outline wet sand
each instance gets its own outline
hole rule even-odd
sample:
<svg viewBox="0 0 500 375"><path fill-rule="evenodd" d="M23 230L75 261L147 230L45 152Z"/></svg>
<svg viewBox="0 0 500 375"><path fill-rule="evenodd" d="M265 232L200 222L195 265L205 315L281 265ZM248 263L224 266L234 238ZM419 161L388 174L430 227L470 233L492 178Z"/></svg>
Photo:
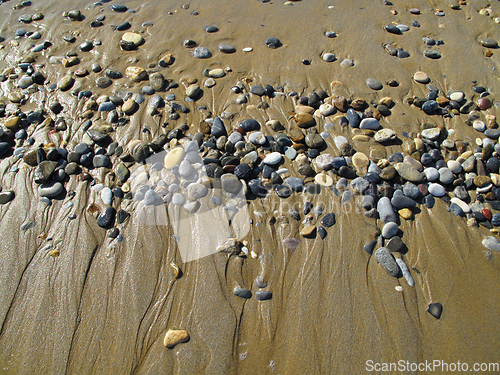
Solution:
<svg viewBox="0 0 500 375"><path fill-rule="evenodd" d="M326 240L301 238L299 221L269 222L284 202L274 195L248 202L253 228L245 238L259 257L242 258L221 253L183 264L170 226L144 226L132 216L122 227L123 243L112 242L87 208L93 203L100 204L88 184L73 176L66 185L67 192L75 191L72 209L65 207L66 200L54 200L52 207L40 202L32 170L18 160L19 172L9 172L15 160L9 157L0 162L1 187L15 191L16 199L0 208L0 284L3 292L0 301L0 371L11 374L111 373L244 374L341 374L364 373L366 361L383 362L440 360L450 363L500 362L498 343L500 329L496 321L500 311L499 254L488 256L480 241L491 233L485 227L467 228L466 219L454 216L439 199L432 210L422 205L412 221L401 220L402 238L409 250L405 257L416 284L410 288L402 278L392 278L362 246L376 238L383 224L339 205L339 199L330 190L306 199L336 213L337 223L328 230ZM487 2L471 2L454 11L448 1L394 1L394 7L381 2L304 0L288 6L279 1L174 1L143 4L137 1L123 1L136 14L111 12L109 3L86 9L87 3L34 1L32 6L10 12L14 2L0 4L0 33L6 40L0 52L0 67L7 68L27 53L28 38L20 39L17 49L9 45L16 28L43 29L42 40L50 40L54 46L36 55L50 86L71 70L97 62L122 72L131 64L146 68L168 52L176 58L174 65L160 70L168 80L179 82L181 88L170 90L182 101L187 76L204 82L203 69L231 67L231 71L197 101L184 104L192 110L164 128L141 108L128 125L118 128L112 137L124 145L135 139L147 141L184 123L193 124L188 134L194 134L204 115L195 108L205 104L214 115L229 111L234 115L231 124L250 117L262 122L277 118L289 130L294 101L288 97L262 98L251 96L248 105L238 105L230 88L243 79L249 84L269 84L306 95L321 89L353 99L361 96L368 101L390 96L397 102L390 116L381 121L383 126L402 132L418 133L424 121L456 130L452 139L473 142L480 134L466 124L464 115L446 119L428 115L404 102L410 96L427 96L426 86L411 80L417 70L425 71L441 91L462 90L473 99L472 80L489 89L495 101L499 88L497 68L500 56L497 49L489 59L478 41L486 37L500 39L500 26L492 19L500 14L500 6L492 2L493 17L477 13ZM81 141L79 113L84 102L66 93L57 91L32 94L32 101L21 108L36 108L39 100L58 97L70 129L63 133L49 134L41 128L35 132L37 143L59 143L66 138L70 149ZM68 69L48 63L48 56L62 56L83 41L97 38L103 42L90 52L78 52L81 64ZM245 300L232 295L236 284L255 291L254 279L262 274L274 296L270 301ZM133 25L129 31L141 32L146 42L136 51L124 52L118 47L122 33L110 28L127 20ZM139 93L140 85L118 79L109 89L98 89L94 82L99 75L92 73L76 83L100 95L124 90ZM191 341L167 350L162 344L167 329L187 329ZM424 57L424 35L444 40L439 61ZM196 60L181 41L191 39L211 50L213 58ZM402 149L400 145L381 146L372 141L352 143L357 150L369 154L371 148L380 148L387 156ZM408 24L417 19L421 26L399 35L388 34L382 27L392 22ZM387 54L381 45L393 42L411 54L402 60ZM46 18L26 26L17 22L18 16L41 11ZM87 19L74 23L61 16L62 12L79 8ZM431 302L440 302L444 308L439 321L425 311ZM303 239L294 253L281 244L285 236ZM45 237L51 237L61 255L54 259L44 248L47 244ZM284 45L274 51L263 44L268 37L278 37ZM223 42L237 46L235 54L221 54L216 47ZM365 85L366 78L377 78L385 87L375 92ZM62 43L61 36L74 31L81 32L75 44ZM351 138L356 132L336 125L330 133ZM88 23L101 14L107 15L103 26L92 30ZM180 279L174 279L170 262L178 264L184 273ZM334 52L338 60L329 64L320 58L324 52ZM0 84L3 98L14 88L12 81ZM202 26L213 24L221 31L208 35ZM296 194L286 200L287 206L307 198ZM346 58L354 60L354 67L342 68L339 63ZM134 202L124 200L120 206L132 213ZM93 177L103 183L105 172L92 171ZM36 226L23 232L19 227L32 220ZM327 142L331 153L338 154L331 136ZM407 10L418 6L422 15L411 15ZM267 110L256 108L262 100L271 105ZM337 37L329 40L323 33L335 30ZM445 17L434 16L435 8L444 9ZM399 87L388 87L388 80L399 81ZM66 217L72 212L78 214L74 221ZM487 112L497 115L497 105ZM240 51L250 45L253 52ZM148 20L155 25L141 27ZM300 63L309 58L311 66ZM324 131L324 120L317 128Z"/></svg>

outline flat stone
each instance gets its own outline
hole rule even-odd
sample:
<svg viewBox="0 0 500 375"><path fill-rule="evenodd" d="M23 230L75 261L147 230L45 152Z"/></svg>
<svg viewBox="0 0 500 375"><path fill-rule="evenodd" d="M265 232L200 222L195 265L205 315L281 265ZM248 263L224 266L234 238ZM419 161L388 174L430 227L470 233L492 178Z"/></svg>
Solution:
<svg viewBox="0 0 500 375"><path fill-rule="evenodd" d="M325 143L323 138L318 134L317 134L310 133L305 136L305 142L307 146L311 148L318 149L322 147Z"/></svg>
<svg viewBox="0 0 500 375"><path fill-rule="evenodd" d="M193 53L193 56L198 59L203 59L210 58L212 55L210 51L205 47L196 47Z"/></svg>
<svg viewBox="0 0 500 375"><path fill-rule="evenodd" d="M500 251L500 242L497 238L492 236L489 236L485 239L484 240L483 238L482 245L490 250L496 251Z"/></svg>
<svg viewBox="0 0 500 375"><path fill-rule="evenodd" d="M438 51L434 50L428 50L424 51L424 56L425 56L432 59L437 59L441 58L441 54Z"/></svg>
<svg viewBox="0 0 500 375"><path fill-rule="evenodd" d="M64 186L59 182L54 181L50 181L48 182L40 185L39 188L39 193L41 197L54 198L60 195L64 190Z"/></svg>
<svg viewBox="0 0 500 375"><path fill-rule="evenodd" d="M424 72L420 71L415 72L413 78L416 82L420 83L425 84L429 83L430 79L428 75Z"/></svg>
<svg viewBox="0 0 500 375"><path fill-rule="evenodd" d="M390 238L391 238L396 235L399 229L398 225L394 222L389 222L385 224L382 229L382 236L387 239Z"/></svg>
<svg viewBox="0 0 500 375"><path fill-rule="evenodd" d="M366 85L370 88L374 90L381 90L383 87L382 83L376 79L370 78L366 80Z"/></svg>
<svg viewBox="0 0 500 375"><path fill-rule="evenodd" d="M125 73L128 78L135 82L139 82L143 80L147 80L148 79L148 75L145 69L142 68L137 66L130 66L126 68L126 72Z"/></svg>
<svg viewBox="0 0 500 375"><path fill-rule="evenodd" d="M487 186L491 184L491 178L488 176L476 176L474 179L474 185L479 188L482 188Z"/></svg>
<svg viewBox="0 0 500 375"><path fill-rule="evenodd" d="M282 45L281 41L278 38L272 37L267 39L266 38L265 45L272 49L275 49L281 47Z"/></svg>
<svg viewBox="0 0 500 375"><path fill-rule="evenodd" d="M498 48L498 42L495 40L491 38L486 38L481 40L481 45L487 48Z"/></svg>
<svg viewBox="0 0 500 375"><path fill-rule="evenodd" d="M407 266L403 260L398 258L397 257L396 262L400 269L403 276L407 282L409 286L414 286L415 283L413 278Z"/></svg>
<svg viewBox="0 0 500 375"><path fill-rule="evenodd" d="M378 143L383 143L394 139L397 138L397 134L394 130L385 128L378 131L377 132L374 137L375 141L380 142Z"/></svg>
<svg viewBox="0 0 500 375"><path fill-rule="evenodd" d="M55 169L54 164L50 161L43 161L35 168L34 175L34 181L39 184L41 184L47 182L51 176Z"/></svg>
<svg viewBox="0 0 500 375"><path fill-rule="evenodd" d="M333 213L327 213L321 220L321 225L327 228L328 228L334 225L336 222L335 214Z"/></svg>
<svg viewBox="0 0 500 375"><path fill-rule="evenodd" d="M313 225L306 225L300 230L300 234L304 237L310 236L316 231L316 227Z"/></svg>
<svg viewBox="0 0 500 375"><path fill-rule="evenodd" d="M395 163L394 167L400 176L406 180L411 182L418 183L422 181L424 179L425 175L414 168L414 167L407 163Z"/></svg>
<svg viewBox="0 0 500 375"><path fill-rule="evenodd" d="M226 53L234 53L236 52L236 48L233 46L232 45L223 43L218 46L218 50L221 52Z"/></svg>
<svg viewBox="0 0 500 375"><path fill-rule="evenodd" d="M215 117L211 129L211 134L217 138L227 135L227 132L223 122L221 118L219 117Z"/></svg>
<svg viewBox="0 0 500 375"><path fill-rule="evenodd" d="M15 193L12 191L4 191L0 192L0 204L5 204L13 200L15 196Z"/></svg>
<svg viewBox="0 0 500 375"><path fill-rule="evenodd" d="M272 299L272 291L260 290L256 292L255 291L255 296L259 301L263 301Z"/></svg>
<svg viewBox="0 0 500 375"><path fill-rule="evenodd" d="M134 46L136 47L143 43L144 40L142 36L139 34L131 32L127 32L123 34L121 40L125 42L130 43Z"/></svg>
<svg viewBox="0 0 500 375"><path fill-rule="evenodd" d="M438 169L438 171L440 176L439 179L443 184L447 184L451 183L454 179L454 177L453 173L449 168L445 167Z"/></svg>
<svg viewBox="0 0 500 375"><path fill-rule="evenodd" d="M392 255L388 249L384 247L380 247L374 253L377 260L387 272L391 276L396 277L400 274L400 269L397 263Z"/></svg>
<svg viewBox="0 0 500 375"><path fill-rule="evenodd" d="M182 343L188 342L190 338L189 333L185 330L175 330L169 329L166 334L163 341L163 345L167 347L168 348L174 348L177 344Z"/></svg>
<svg viewBox="0 0 500 375"><path fill-rule="evenodd" d="M223 174L221 177L221 183L223 190L224 190L230 193L235 194L239 193L242 188L242 184L238 177L233 174Z"/></svg>
<svg viewBox="0 0 500 375"><path fill-rule="evenodd" d="M21 118L20 118L17 116L10 116L4 123L4 127L8 129L15 130L19 128L21 124Z"/></svg>
<svg viewBox="0 0 500 375"><path fill-rule="evenodd" d="M380 219L383 223L396 222L396 216L394 212L393 207L389 198L387 197L383 197L381 198L380 198L377 204L377 210L379 214Z"/></svg>
<svg viewBox="0 0 500 375"><path fill-rule="evenodd" d="M66 75L58 81L57 86L58 89L62 91L66 91L70 89L73 85L75 81L73 77L69 75Z"/></svg>
<svg viewBox="0 0 500 375"><path fill-rule="evenodd" d="M359 128L362 129L366 129L377 130L380 128L380 124L378 120L375 118L366 118L362 120L361 120Z"/></svg>
<svg viewBox="0 0 500 375"><path fill-rule="evenodd" d="M132 115L137 109L138 105L136 101L132 98L129 98L131 99L126 100L122 106L122 111L126 114L128 115Z"/></svg>
<svg viewBox="0 0 500 375"><path fill-rule="evenodd" d="M387 242L386 247L390 252L401 252L405 250L405 245L401 239L401 238L397 236L394 236Z"/></svg>
<svg viewBox="0 0 500 375"><path fill-rule="evenodd" d="M252 293L250 290L243 288L239 288L237 287L233 289L233 294L238 297L245 299L249 299L252 297Z"/></svg>
<svg viewBox="0 0 500 375"><path fill-rule="evenodd" d="M427 310L431 315L437 319L440 319L442 313L443 305L442 307L441 303L438 302L436 303L432 303L428 305Z"/></svg>
<svg viewBox="0 0 500 375"><path fill-rule="evenodd" d="M435 183L430 183L428 187L428 190L430 194L437 197L441 197L445 195L446 191L444 187L442 185Z"/></svg>
<svg viewBox="0 0 500 375"><path fill-rule="evenodd" d="M277 152L272 152L265 157L263 161L266 164L273 165L277 164L282 160L282 156L281 153Z"/></svg>
<svg viewBox="0 0 500 375"><path fill-rule="evenodd" d="M164 162L165 168L170 169L172 169L175 165L179 164L182 159L184 155L184 151L182 147L177 147L172 149L165 155Z"/></svg>

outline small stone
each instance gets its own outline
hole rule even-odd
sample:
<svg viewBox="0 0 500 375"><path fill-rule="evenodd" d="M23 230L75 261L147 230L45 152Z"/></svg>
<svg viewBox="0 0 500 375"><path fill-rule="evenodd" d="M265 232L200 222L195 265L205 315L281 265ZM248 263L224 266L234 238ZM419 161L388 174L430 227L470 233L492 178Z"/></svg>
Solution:
<svg viewBox="0 0 500 375"><path fill-rule="evenodd" d="M391 238L396 235L399 229L397 224L394 222L389 222L384 225L382 229L382 236L385 238Z"/></svg>
<svg viewBox="0 0 500 375"><path fill-rule="evenodd" d="M111 228L114 224L115 219L116 211L113 207L107 207L105 211L100 214L97 220L97 224L101 227L107 229Z"/></svg>
<svg viewBox="0 0 500 375"><path fill-rule="evenodd" d="M57 88L62 91L68 91L73 85L75 81L73 77L69 75L65 75L57 84Z"/></svg>
<svg viewBox="0 0 500 375"><path fill-rule="evenodd" d="M428 187L428 190L430 194L437 197L441 197L445 195L446 191L444 187L442 185L434 183L430 183Z"/></svg>
<svg viewBox="0 0 500 375"><path fill-rule="evenodd" d="M424 72L420 71L418 71L414 74L413 78L416 82L424 84L427 84L430 80L429 76Z"/></svg>
<svg viewBox="0 0 500 375"><path fill-rule="evenodd" d="M384 87L383 86L378 80L371 78L370 78L366 80L366 85L370 88L374 90L380 90ZM400 30L399 33L401 33Z"/></svg>
<svg viewBox="0 0 500 375"><path fill-rule="evenodd" d="M281 153L277 152L273 152L271 153L265 157L263 161L265 164L274 165L278 163L282 160L282 156Z"/></svg>
<svg viewBox="0 0 500 375"><path fill-rule="evenodd" d="M135 66L128 66L126 70L126 76L130 79L135 82L140 82L140 81L148 79L148 75L145 69Z"/></svg>
<svg viewBox="0 0 500 375"><path fill-rule="evenodd" d="M362 129L366 129L377 130L380 128L380 124L378 120L375 118L364 118L361 122L359 128Z"/></svg>
<svg viewBox="0 0 500 375"><path fill-rule="evenodd" d="M163 341L164 346L168 348L174 348L177 344L182 343L188 342L190 338L189 333L185 330L173 330L169 329L167 332Z"/></svg>
<svg viewBox="0 0 500 375"><path fill-rule="evenodd" d="M406 180L412 182L416 183L420 182L424 179L425 175L417 170L411 165L407 163L395 163L394 167L400 176Z"/></svg>
<svg viewBox="0 0 500 375"><path fill-rule="evenodd" d="M286 247L293 252L294 251L296 250L301 241L300 239L292 238L284 238L282 242L285 247ZM300 216L299 219L300 221Z"/></svg>
<svg viewBox="0 0 500 375"><path fill-rule="evenodd" d="M300 230L300 234L304 237L310 236L315 232L316 228L314 225L306 225Z"/></svg>
<svg viewBox="0 0 500 375"><path fill-rule="evenodd" d="M218 46L218 50L221 52L229 54L231 53L235 53L236 52L236 48L234 46L227 44L223 43Z"/></svg>
<svg viewBox="0 0 500 375"><path fill-rule="evenodd" d="M136 47L143 43L144 41L143 37L139 34L130 32L127 32L123 34L121 40L127 43L129 43Z"/></svg>
<svg viewBox="0 0 500 375"><path fill-rule="evenodd" d="M18 129L21 124L21 118L20 118L17 116L10 116L6 121L5 119L4 125L7 129L11 129L14 130Z"/></svg>
<svg viewBox="0 0 500 375"><path fill-rule="evenodd" d="M328 213L323 217L321 221L321 225L327 228L331 227L332 226L336 223L336 221L334 213Z"/></svg>
<svg viewBox="0 0 500 375"><path fill-rule="evenodd" d="M0 192L0 204L5 204L13 200L15 196L15 193L12 191L4 191Z"/></svg>
<svg viewBox="0 0 500 375"><path fill-rule="evenodd" d="M282 45L281 41L277 38L272 37L267 39L266 38L265 45L272 49L274 49L278 48Z"/></svg>
<svg viewBox="0 0 500 375"><path fill-rule="evenodd" d="M437 59L441 58L441 54L437 51L433 50L428 50L424 51L424 56L425 56L432 59Z"/></svg>
<svg viewBox="0 0 500 375"><path fill-rule="evenodd" d="M394 130L385 128L378 131L377 132L374 137L375 141L380 142L378 143L383 143L397 138L397 134Z"/></svg>
<svg viewBox="0 0 500 375"><path fill-rule="evenodd" d="M388 249L384 247L379 247L375 252L375 256L378 262L380 263L390 276L397 277L400 273L400 269L397 263L392 255Z"/></svg>
<svg viewBox="0 0 500 375"><path fill-rule="evenodd" d="M262 301L268 300L272 299L272 292L263 290L258 290L260 291L255 292L255 297L256 295L257 300Z"/></svg>
<svg viewBox="0 0 500 375"><path fill-rule="evenodd" d="M54 198L60 195L64 190L64 186L59 182L53 181L51 181L40 185L39 189L39 193L41 197Z"/></svg>
<svg viewBox="0 0 500 375"><path fill-rule="evenodd" d="M441 303L438 302L436 303L432 303L428 305L427 310L431 315L437 319L440 319L442 313L443 305L442 307Z"/></svg>
<svg viewBox="0 0 500 375"><path fill-rule="evenodd" d="M323 53L322 59L326 62L332 62L336 60L336 58L335 54L331 53L325 53L324 55Z"/></svg>
<svg viewBox="0 0 500 375"><path fill-rule="evenodd" d="M488 38L481 40L481 45L487 48L498 48L498 42L495 40L491 38Z"/></svg>
<svg viewBox="0 0 500 375"><path fill-rule="evenodd" d="M212 55L210 51L205 47L196 47L193 53L193 56L198 59L203 59L210 58Z"/></svg>
<svg viewBox="0 0 500 375"><path fill-rule="evenodd" d="M48 181L55 169L54 164L50 161L42 161L36 168L34 172L34 181L39 184L41 184L47 181Z"/></svg>
<svg viewBox="0 0 500 375"><path fill-rule="evenodd" d="M236 296L245 299L250 299L252 296L252 294L250 290L244 288L240 288L236 287L235 289L234 287L233 294Z"/></svg>

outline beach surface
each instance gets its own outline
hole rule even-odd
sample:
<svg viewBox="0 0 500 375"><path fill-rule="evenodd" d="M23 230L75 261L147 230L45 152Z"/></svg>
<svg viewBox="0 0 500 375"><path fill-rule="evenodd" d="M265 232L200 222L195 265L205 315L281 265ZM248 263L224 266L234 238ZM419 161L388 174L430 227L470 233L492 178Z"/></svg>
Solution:
<svg viewBox="0 0 500 375"><path fill-rule="evenodd" d="M243 238L249 255L221 252L183 263L170 220L162 225L147 225L134 214L138 203L132 199L114 199L112 206L131 215L119 225L120 242L99 226L96 219L106 207L92 185L117 186L115 172L120 160L113 154L111 168L95 168L67 177L64 196L51 200L51 206L41 201L33 167L14 155L0 159L1 189L15 192L15 198L0 207L0 372L8 374L143 374L359 374L367 372L367 363L421 363L437 360L447 363L499 363L500 254L481 245L492 234L487 226L467 226L468 219L451 213L447 202L438 198L433 208L418 203L410 220L398 219L400 235L408 250L401 255L416 283L410 287L404 277L392 277L363 246L379 237L384 222L365 216L357 195L344 204L331 188L323 188L319 194L295 193L285 200L274 194L247 200L251 228ZM0 3L0 71L18 67L19 60L34 55L33 65L46 77L42 90L31 90L20 108L24 113L43 107L47 118L64 117L68 128L60 132L36 123L26 129L35 142L31 147L21 139L9 141L16 147L36 148L41 144L73 150L83 139L82 116L87 99L77 94L88 89L93 96L139 94L146 82L134 82L125 76L126 67L138 66L179 85L157 95L175 94L176 101L190 110L175 119L149 114L145 103L109 136L124 148L136 139L146 143L187 123L186 137L198 133L205 119L226 114L224 121L229 134L244 119L257 119L265 135L277 134L265 122L278 119L287 134L294 127L298 98L320 90L349 99L364 98L368 104L389 96L394 102L389 116L380 117L381 126L395 131L399 140L382 145L361 129L339 126L341 112L316 119L318 132L329 132L324 153L340 156L334 137L345 136L356 151L381 160L401 151L426 128L446 129L457 145L466 142L462 151L441 149L445 161L477 147L476 138L486 137L467 123L467 115L429 116L407 99L428 96L430 83L445 95L459 89L474 103L480 96L472 88L483 85L494 105L480 114L498 115L500 50L480 45L485 38L500 40L499 2L394 0L390 6L381 1L306 0L290 2L253 0L120 2L135 13L112 11L113 2L101 3L33 0L31 5L14 10L15 1ZM294 205L301 211L306 201L335 214L336 221L325 238L302 236L304 213L298 222L287 213ZM112 28L127 21L132 25L125 31L140 34L145 42L128 52L119 47L124 32ZM172 348L163 346L167 330L187 330L191 339ZM106 88L96 86L96 79L110 68L125 75ZM249 94L253 85L280 87L283 94L272 97ZM0 96L6 105L9 92L20 91L17 78L10 78L1 83ZM186 39L210 50L211 58L197 59L183 43ZM226 73L207 88L204 69L220 69ZM187 87L197 82L204 93L194 101L185 101ZM50 87L69 74L76 80L68 92ZM57 58L76 51L80 63L65 68ZM409 53L409 58L392 57L383 46L389 43ZM240 82L248 94L246 103L239 104L232 88ZM41 33L41 39L14 38L17 29ZM428 305L439 302L444 307L439 320L428 312ZM409 25L409 30L397 35L383 29L387 25ZM288 176L299 176L297 163L284 158ZM85 18L75 22L62 14L78 8ZM41 12L44 19L22 23L19 16ZM416 71L424 71L431 79L426 85L413 80ZM301 239L295 252L283 245L284 238ZM254 294L248 299L233 295L234 288L246 288ZM260 301L254 295L261 288L272 292L272 299ZM94 110L93 124L107 125L106 115ZM210 234L210 227L192 233L202 243ZM217 49L222 42L234 46L237 52L225 54ZM57 116L47 108L55 99L64 107ZM371 78L382 82L382 90L372 90L365 82ZM275 49L266 46L265 40L278 37L282 45ZM51 47L32 53L31 47L49 40ZM176 60L163 68L158 62L168 53ZM81 51L78 46L86 40L95 42L91 51ZM444 41L440 46L427 46L423 37ZM437 50L442 57L434 59L424 55L424 50ZM103 26L90 27L90 23L104 14ZM416 373L408 368L375 373ZM81 77L73 75L82 66L90 73ZM336 61L323 61L324 53L334 53ZM175 277L171 262L181 268L183 274ZM75 43L64 42L63 35L75 35ZM257 276L268 284L264 289L255 284ZM216 25L218 32L206 33L206 25ZM91 70L93 62L103 67L99 74ZM475 189L470 189L471 204L476 197ZM331 38L324 34L330 30L337 35Z"/></svg>

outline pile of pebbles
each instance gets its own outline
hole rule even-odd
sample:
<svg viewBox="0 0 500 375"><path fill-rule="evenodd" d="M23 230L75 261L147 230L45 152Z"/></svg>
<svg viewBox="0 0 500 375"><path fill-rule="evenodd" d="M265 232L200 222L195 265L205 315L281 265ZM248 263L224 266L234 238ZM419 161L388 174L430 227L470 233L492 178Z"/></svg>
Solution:
<svg viewBox="0 0 500 375"><path fill-rule="evenodd" d="M466 122L481 135L474 143L452 140L453 131L426 124L415 138L404 134L403 152L394 152L387 158L356 151L352 141L355 137L371 140L382 145L393 145L398 136L396 130L382 126L396 104L389 96L370 102L362 98L348 98L318 90L307 96L285 91L282 86L258 85L238 82L231 88L237 103L243 106L252 98L267 99L258 105L269 106L278 95L293 102L295 110L290 123L284 124L275 119L262 123L250 117L235 122L225 112L215 116L203 104L196 108L205 117L195 133L186 123L173 128L166 122L162 125L169 128L149 142L135 140L125 145L113 136L117 127L127 126L132 116L143 111L152 117L160 114L174 122L191 111L189 103L203 100L204 91L231 73L231 69L205 69L202 74L207 78L203 86L195 79L184 82L184 92L178 83L167 80L159 70L175 63L175 58L167 53L149 70L131 64L123 73L110 67L104 70L95 62L90 70L83 67L65 75L55 83L47 84L42 64L36 64L37 54L24 57L0 76L0 81L11 80L17 86L0 106L0 158L9 158L14 174L22 162L33 169L33 180L39 187L40 200L50 206L52 200L75 196L64 188L69 180L78 178L100 196L100 206L95 211L97 224L108 231L108 236L119 241L124 239L120 232L129 214L122 206L122 200L150 206L174 205L196 215L204 203L218 206L222 202L208 195L209 188L218 184L225 195L243 193L248 199L263 198L273 194L284 200L296 194L306 197L301 211L292 208L288 213L293 220L301 221L300 238L282 239L283 246L293 252L302 242L319 237L324 240L337 222L335 212L326 212L321 205L314 206L307 197L322 194L338 197L343 205L358 196L365 216L382 222L379 239L364 245L364 251L374 256L391 277L404 277L410 287L415 283L404 259L407 249L401 238L400 221L413 219L419 205L433 208L437 199L444 201L453 215L464 217L470 227L484 226L497 234L500 223L500 206L500 147L498 140L500 133L495 116L489 111L494 105L486 88L475 85L470 97L460 90L441 93L424 72L416 72L412 79L419 84L428 85L429 92L426 98L410 97L405 104L420 108L425 115L446 117L467 116ZM76 96L83 106L78 120L81 131L79 143L42 144L33 137L35 129L44 129L48 134L65 133L71 125L63 114L63 105L55 100L46 102L38 109L26 112L22 110L32 94L45 90L49 93L64 92ZM146 163L151 156L166 151L166 157L151 168L167 172L153 185L141 185L131 190L131 168ZM133 51L146 43L142 35L127 30L132 26L128 22L112 27L123 32L119 46L125 51ZM92 72L100 75L95 81L97 88L110 90L109 95L98 95L82 86L78 79ZM72 53L60 58L51 57L49 62L60 63L66 68L80 65L78 54ZM188 39L183 45L192 50L195 58L210 58L212 52ZM482 242L487 249L500 251L500 241L491 235ZM112 91L112 84L126 80L130 90L118 95ZM79 43L79 51L85 53L100 45L100 40ZM0 193L0 205L15 200L15 191L5 190ZM80 11L69 11L62 15L73 22L81 22L85 19ZM384 85L376 79L368 78L365 85L378 92ZM273 50L283 45L278 38L268 38L264 44ZM260 286L256 296L259 300L271 299L272 293ZM386 25L386 31L398 35L408 30L402 26ZM50 41L33 46L31 51L35 54L52 46ZM246 256L249 248L236 243L231 246L239 255ZM237 52L233 45L221 44L217 50L228 54ZM249 289L236 288L234 294L243 298L251 298ZM130 12L127 7L114 3L110 8L115 12ZM355 135L351 139L337 134L347 128ZM37 34L18 30L15 34L20 38ZM91 26L104 26L105 17L99 17ZM206 33L217 33L218 27L207 26ZM75 36L64 37L65 43L76 43ZM495 43L486 39L482 44L487 48ZM336 57L325 54L325 61L333 61ZM180 100L170 90L178 89ZM405 51L396 49L396 56Z"/></svg>

